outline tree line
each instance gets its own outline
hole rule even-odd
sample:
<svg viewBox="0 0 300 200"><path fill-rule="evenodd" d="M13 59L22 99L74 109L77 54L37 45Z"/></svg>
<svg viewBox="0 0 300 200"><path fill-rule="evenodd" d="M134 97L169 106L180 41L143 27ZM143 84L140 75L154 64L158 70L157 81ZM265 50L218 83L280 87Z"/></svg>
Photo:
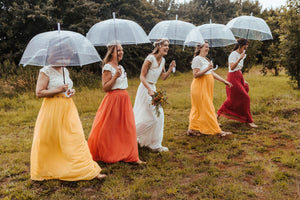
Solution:
<svg viewBox="0 0 300 200"><path fill-rule="evenodd" d="M252 12L254 16L264 18L271 29L274 39L270 41L250 41L250 47L247 53L246 66L244 70L249 70L253 65L262 64L262 74L272 70L276 76L282 68L286 68L293 84L294 82L300 90L299 43L299 2L295 0L288 0L286 6L275 10L263 10L258 1L242 0L195 0L185 3L178 3L174 0L118 0L114 1L108 0L14 0L0 0L0 80L16 88L22 88L29 80L25 75L33 78L39 67L29 67L25 70L18 66L22 54L31 38L40 33L57 29L57 22L61 24L62 30L68 30L78 32L85 35L95 23L112 18L112 12L116 13L117 18L133 20L139 24L148 34L155 24L163 20L175 19L176 13L181 21L189 22L197 26L208 23L211 19L213 23L225 24L233 18L242 15L248 15ZM152 50L151 43L142 45L132 45L124 46L124 58L121 63L126 69L129 76L136 76L140 73L140 69L144 59ZM183 51L181 46L170 45L169 54L166 58L168 64L174 56L177 63L177 70L182 72L190 70L190 65L193 55L193 48L187 48ZM75 83L77 75L80 83L88 84L92 80L86 74L97 78L101 73L100 63L81 68L72 67L70 71L74 71ZM213 48L214 63L222 67L227 67L227 58L233 47L229 46L224 48ZM106 52L106 47L96 47L102 59ZM19 75L23 76L23 85L12 80ZM83 73L88 77L79 77L78 73Z"/></svg>

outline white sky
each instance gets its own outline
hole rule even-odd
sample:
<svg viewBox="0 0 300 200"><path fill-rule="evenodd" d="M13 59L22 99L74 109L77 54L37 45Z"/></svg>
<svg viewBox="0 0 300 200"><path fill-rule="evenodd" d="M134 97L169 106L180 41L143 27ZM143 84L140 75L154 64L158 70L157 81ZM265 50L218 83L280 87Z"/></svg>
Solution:
<svg viewBox="0 0 300 200"><path fill-rule="evenodd" d="M271 9L271 8L275 9L280 7L281 6L286 5L286 0L259 0L259 2L262 6L263 11L265 9ZM181 2L183 3L185 1L185 2L189 2L191 0L177 0L176 2ZM254 1L256 0L252 0Z"/></svg>

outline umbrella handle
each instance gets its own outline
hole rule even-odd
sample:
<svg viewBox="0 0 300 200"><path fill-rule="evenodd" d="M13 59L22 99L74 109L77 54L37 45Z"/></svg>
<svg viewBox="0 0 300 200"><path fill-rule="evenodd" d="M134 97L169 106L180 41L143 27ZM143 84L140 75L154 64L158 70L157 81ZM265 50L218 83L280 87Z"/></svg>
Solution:
<svg viewBox="0 0 300 200"><path fill-rule="evenodd" d="M63 82L65 85L65 80L64 67L62 67L63 77Z"/></svg>

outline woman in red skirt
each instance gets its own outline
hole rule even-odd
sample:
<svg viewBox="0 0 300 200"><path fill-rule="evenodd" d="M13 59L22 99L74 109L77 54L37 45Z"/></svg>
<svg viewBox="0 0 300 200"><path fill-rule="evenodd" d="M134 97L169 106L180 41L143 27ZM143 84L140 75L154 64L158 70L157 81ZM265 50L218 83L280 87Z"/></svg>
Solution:
<svg viewBox="0 0 300 200"><path fill-rule="evenodd" d="M129 96L126 90L128 86L125 69L117 63L123 58L123 49L120 44L116 45L115 44L109 46L103 62L104 65L102 69L102 86L106 94L100 105L96 115L88 141L89 148L94 160L97 161L102 161L108 163L113 163L121 161L139 164L146 163L139 159L135 122L132 106Z"/></svg>
<svg viewBox="0 0 300 200"><path fill-rule="evenodd" d="M246 56L245 51L247 50L249 42L245 38L240 38L235 46L228 59L229 67L229 71L227 79L228 82L232 83L233 87L226 87L227 98L217 113L217 117L222 116L231 119L239 121L243 123L247 123L248 126L255 129L258 125L254 124L250 110L250 98L248 94L249 90L248 83L244 79L241 70L243 67L243 63Z"/></svg>

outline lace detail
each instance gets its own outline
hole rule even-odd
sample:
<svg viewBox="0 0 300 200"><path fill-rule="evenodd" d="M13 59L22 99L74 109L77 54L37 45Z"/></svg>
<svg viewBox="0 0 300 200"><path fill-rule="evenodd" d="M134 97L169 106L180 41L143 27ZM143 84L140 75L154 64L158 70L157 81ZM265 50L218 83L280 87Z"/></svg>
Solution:
<svg viewBox="0 0 300 200"><path fill-rule="evenodd" d="M157 61L154 55L148 55L145 60L149 60L147 61L151 62L151 65L146 76L146 80L151 83L156 83L158 79L161 74L163 67L165 64L165 60L163 57L159 66L157 62Z"/></svg>
<svg viewBox="0 0 300 200"><path fill-rule="evenodd" d="M63 75L54 69L50 66L46 66L41 69L40 68L40 72L42 72L47 76L49 77L49 82L47 88L48 90L53 89L55 89L63 85L64 84L63 79ZM70 89L73 87L73 83L69 76L69 72L65 67L64 69L65 83L68 84L68 88Z"/></svg>
<svg viewBox="0 0 300 200"><path fill-rule="evenodd" d="M193 69L197 68L198 69L203 70L207 68L209 64L209 62L206 58L199 56L197 56L193 59L191 67ZM210 70L205 73L206 74L211 74L211 70Z"/></svg>
<svg viewBox="0 0 300 200"><path fill-rule="evenodd" d="M119 65L120 68L121 66L122 74L119 78L117 78L115 83L113 87L112 86L112 90L117 89L126 89L128 87L127 76L124 68L122 67L124 66ZM112 66L109 64L105 64L102 69L102 74L105 71L110 71L113 78L114 74L115 76L116 70L113 66Z"/></svg>

